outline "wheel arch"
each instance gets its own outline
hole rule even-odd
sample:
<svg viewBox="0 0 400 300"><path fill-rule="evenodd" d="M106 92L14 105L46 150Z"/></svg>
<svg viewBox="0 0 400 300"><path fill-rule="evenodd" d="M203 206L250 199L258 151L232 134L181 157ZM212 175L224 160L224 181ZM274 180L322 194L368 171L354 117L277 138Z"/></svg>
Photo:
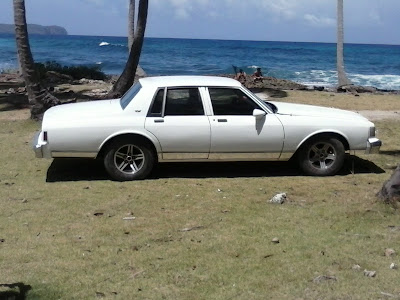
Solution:
<svg viewBox="0 0 400 300"><path fill-rule="evenodd" d="M148 144L151 148L154 153L156 161L157 159L158 161L158 154L161 150L158 142L155 138L147 136L141 133L131 132L120 132L108 137L101 145L97 154L96 159L104 157L105 151L109 145L115 141L116 140L126 138L131 138L135 140L139 140Z"/></svg>
<svg viewBox="0 0 400 300"><path fill-rule="evenodd" d="M348 139L342 133L334 131L323 131L325 132L320 132L314 133L310 135L303 139L297 148L295 153L293 157L297 155L298 153L307 142L313 139L324 138L331 138L329 137L337 138L343 145L346 151L350 150L350 145Z"/></svg>

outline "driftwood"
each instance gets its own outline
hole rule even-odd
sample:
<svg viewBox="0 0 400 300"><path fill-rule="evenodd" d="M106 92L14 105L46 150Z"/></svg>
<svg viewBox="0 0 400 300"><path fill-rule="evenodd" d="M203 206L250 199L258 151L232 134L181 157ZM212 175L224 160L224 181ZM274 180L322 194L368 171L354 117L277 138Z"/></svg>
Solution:
<svg viewBox="0 0 400 300"><path fill-rule="evenodd" d="M385 182L382 188L378 193L377 195L380 199L386 203L391 204L397 208L397 204L400 200L400 164L395 170L390 179Z"/></svg>

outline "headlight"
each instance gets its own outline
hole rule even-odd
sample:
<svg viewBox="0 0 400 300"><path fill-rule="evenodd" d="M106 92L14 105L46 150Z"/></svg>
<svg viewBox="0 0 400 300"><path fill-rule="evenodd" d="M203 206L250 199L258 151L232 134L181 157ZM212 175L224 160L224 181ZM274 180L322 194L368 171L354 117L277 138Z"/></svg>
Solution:
<svg viewBox="0 0 400 300"><path fill-rule="evenodd" d="M369 137L375 137L376 131L376 130L375 126L371 127L370 128L369 133Z"/></svg>

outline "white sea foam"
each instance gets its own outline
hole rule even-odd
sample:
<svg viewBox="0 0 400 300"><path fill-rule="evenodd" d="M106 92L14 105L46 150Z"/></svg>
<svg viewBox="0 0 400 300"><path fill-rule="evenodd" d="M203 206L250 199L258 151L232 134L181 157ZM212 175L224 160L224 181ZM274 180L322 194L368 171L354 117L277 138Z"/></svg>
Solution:
<svg viewBox="0 0 400 300"><path fill-rule="evenodd" d="M247 67L250 68L255 69L259 68L259 66L253 65Z"/></svg>
<svg viewBox="0 0 400 300"><path fill-rule="evenodd" d="M100 62L96 62L97 65L101 65L102 64L101 60Z"/></svg>
<svg viewBox="0 0 400 300"><path fill-rule="evenodd" d="M353 84L357 85L368 86L372 86L381 89L396 90L400 90L400 75L370 75L351 73L347 73L348 77ZM308 86L323 86L328 87L337 85L337 72L333 70L311 70L309 71L293 72L294 80Z"/></svg>
<svg viewBox="0 0 400 300"><path fill-rule="evenodd" d="M100 43L99 46L107 46L111 44L107 42L106 41L105 43L104 41Z"/></svg>

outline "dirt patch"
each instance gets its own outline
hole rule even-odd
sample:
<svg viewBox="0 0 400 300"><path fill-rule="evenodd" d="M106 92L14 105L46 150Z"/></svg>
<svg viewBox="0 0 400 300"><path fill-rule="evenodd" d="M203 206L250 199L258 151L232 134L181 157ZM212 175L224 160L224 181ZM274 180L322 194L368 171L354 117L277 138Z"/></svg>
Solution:
<svg viewBox="0 0 400 300"><path fill-rule="evenodd" d="M396 119L400 120L400 111L380 111L376 110L376 111L363 110L361 111L355 111L370 120L372 121L376 121L388 119Z"/></svg>

